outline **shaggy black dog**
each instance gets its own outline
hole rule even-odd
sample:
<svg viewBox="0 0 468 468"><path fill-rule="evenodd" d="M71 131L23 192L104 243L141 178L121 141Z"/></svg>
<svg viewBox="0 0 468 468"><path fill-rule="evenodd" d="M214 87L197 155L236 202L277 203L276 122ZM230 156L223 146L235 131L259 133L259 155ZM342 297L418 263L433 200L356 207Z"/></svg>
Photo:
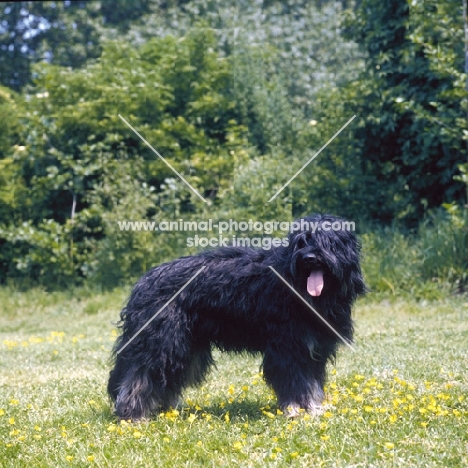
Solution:
<svg viewBox="0 0 468 468"><path fill-rule="evenodd" d="M213 346L225 351L261 353L264 378L277 395L279 407L292 417L302 408L310 412L318 412L323 401L327 359L334 357L340 338L277 276L272 267L312 306L339 335L348 341L352 340L351 308L357 296L365 293L365 285L361 273L359 258L359 242L351 231L330 229L344 220L330 215L315 215L301 219L315 224L318 229L289 233L289 246L274 247L270 250L228 247L178 259L151 269L136 283L126 306L121 313L121 334L114 348L115 367L110 374L108 391L115 404L115 412L120 418L136 420L151 415L154 411L176 406L184 388L202 383L213 360L211 352ZM191 280L202 267L206 267L167 305L168 301Z"/></svg>

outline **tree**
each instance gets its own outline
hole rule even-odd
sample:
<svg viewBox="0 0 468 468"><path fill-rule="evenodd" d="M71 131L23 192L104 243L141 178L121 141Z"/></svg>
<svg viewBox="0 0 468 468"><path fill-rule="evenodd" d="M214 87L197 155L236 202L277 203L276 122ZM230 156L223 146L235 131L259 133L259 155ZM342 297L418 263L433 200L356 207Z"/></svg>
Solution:
<svg viewBox="0 0 468 468"><path fill-rule="evenodd" d="M349 95L358 94L352 110L360 116L360 123L355 134L361 155L362 172L372 176L374 193L373 203L368 205L370 217L388 222L395 217L404 219L413 225L429 209L439 206L444 202L462 199L464 186L453 182L453 177L466 150L462 135L466 126L465 114L467 99L463 76L463 36L461 3L456 0L413 2L409 3L405 0L393 0L386 2L374 0L363 0L348 25L348 35L361 43L367 54L366 71L348 89Z"/></svg>
<svg viewBox="0 0 468 468"><path fill-rule="evenodd" d="M170 37L155 39L137 49L121 42L109 42L98 61L78 70L41 63L34 67L35 85L25 89L14 158L15 178L24 190L16 194L17 208L0 225L0 241L8 247L1 251L7 275L22 275L51 284L65 283L72 278L97 275L109 263L95 259L115 256L114 268L106 270L117 278L141 272L150 258L157 262L173 248L167 238L153 241L149 249L137 241L139 235L121 237L116 224L117 212L120 220L135 219L171 218L181 213L201 212L200 201L185 185L172 184L174 174L118 117L119 112L150 141L179 172L213 204L220 203L216 195L229 185L235 171L231 152L246 145L243 128L236 120L236 103L232 100L229 62L218 55L215 38L207 31L200 30L182 39ZM128 245L138 246L132 254L128 254Z"/></svg>
<svg viewBox="0 0 468 468"><path fill-rule="evenodd" d="M89 59L97 58L100 54L102 38L116 29L120 35L129 28L130 23L149 11L150 4L149 0L92 1L71 1L7 2L2 4L3 15L0 24L0 83L19 91L31 78L31 65L42 60L59 65L79 68Z"/></svg>

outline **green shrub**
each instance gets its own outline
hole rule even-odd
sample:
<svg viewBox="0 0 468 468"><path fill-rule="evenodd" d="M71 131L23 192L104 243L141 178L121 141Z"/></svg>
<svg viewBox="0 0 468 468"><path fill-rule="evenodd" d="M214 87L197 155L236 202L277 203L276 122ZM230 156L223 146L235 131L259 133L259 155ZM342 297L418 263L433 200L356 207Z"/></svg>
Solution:
<svg viewBox="0 0 468 468"><path fill-rule="evenodd" d="M468 281L468 210L455 205L449 205L447 210L438 210L434 212L423 221L415 232L406 233L394 227L376 228L362 236L364 251L364 259L363 266L366 279L372 291L376 293L383 293L393 295L410 295L419 299L436 299L449 292L460 292L465 291Z"/></svg>

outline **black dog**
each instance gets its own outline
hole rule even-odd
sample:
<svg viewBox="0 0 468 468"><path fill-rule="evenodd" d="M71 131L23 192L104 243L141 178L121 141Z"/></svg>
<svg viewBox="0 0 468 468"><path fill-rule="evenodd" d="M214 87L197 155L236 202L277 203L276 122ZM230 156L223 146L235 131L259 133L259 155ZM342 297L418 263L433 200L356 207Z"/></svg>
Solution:
<svg viewBox="0 0 468 468"><path fill-rule="evenodd" d="M136 420L148 416L154 411L176 406L184 388L202 383L213 361L211 350L213 345L224 351L262 353L264 378L277 394L279 407L292 417L302 408L310 412L318 412L323 399L327 360L335 355L340 338L269 267L273 267L323 318L345 341L351 341L353 329L351 317L351 307L358 295L364 294L366 289L361 273L359 258L360 245L352 231L330 229L344 220L328 215L316 215L302 219L319 227L314 231L293 232L288 236L289 244L269 250L228 247L178 259L151 269L135 285L127 305L121 313L121 334L114 348L115 367L110 374L108 391L115 404L115 411L119 418ZM166 305L203 267L202 271L167 305Z"/></svg>

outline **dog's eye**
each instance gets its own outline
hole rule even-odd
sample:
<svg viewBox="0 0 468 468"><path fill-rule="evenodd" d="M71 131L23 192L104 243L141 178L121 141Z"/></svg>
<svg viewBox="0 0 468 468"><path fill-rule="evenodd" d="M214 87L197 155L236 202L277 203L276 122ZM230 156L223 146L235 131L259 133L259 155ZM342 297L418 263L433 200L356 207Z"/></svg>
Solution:
<svg viewBox="0 0 468 468"><path fill-rule="evenodd" d="M305 239L301 237L301 238L298 239L297 243L297 247L298 249L302 249L306 247L307 247L307 243Z"/></svg>

